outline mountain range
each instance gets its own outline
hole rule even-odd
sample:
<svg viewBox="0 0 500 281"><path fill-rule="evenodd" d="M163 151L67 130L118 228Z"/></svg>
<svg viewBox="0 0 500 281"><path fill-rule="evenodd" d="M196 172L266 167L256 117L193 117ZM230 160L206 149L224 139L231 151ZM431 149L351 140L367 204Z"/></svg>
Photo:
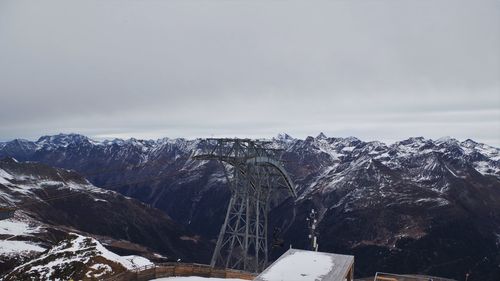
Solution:
<svg viewBox="0 0 500 281"><path fill-rule="evenodd" d="M0 275L6 274L2 280L61 280L104 277L127 270L149 264L153 261L175 261L179 259L190 261L206 262L212 246L206 241L186 230L183 226L176 223L166 214L143 203L114 192L96 187L74 171L51 167L45 164L33 162L19 162L12 158L4 158L0 163L0 205L17 208L12 218L0 222Z"/></svg>
<svg viewBox="0 0 500 281"><path fill-rule="evenodd" d="M318 212L319 251L352 254L356 256L355 276L361 277L373 275L376 271L429 274L463 280L466 273L470 274L469 280L485 280L496 281L500 279L500 149L470 140L461 141L451 138L434 140L416 137L389 144L375 141L366 142L353 137L345 138L328 137L321 133L317 136L298 139L283 133L270 140L272 147L284 149L282 159L297 188L298 198L277 197L273 199L269 223L274 235L284 239L284 246L270 249L272 257L276 258L290 245L302 249L308 246L306 217L313 208ZM81 180L91 185L141 201L152 212L161 211L169 223L178 224L187 234L176 233L175 237L201 237L198 247L207 247L216 237L223 220L230 193L221 166L214 161L197 161L191 158L205 148L204 140L168 139L151 140L121 139L97 141L75 133L41 137L38 141L16 140L0 143L0 158L11 157L27 165L48 165L81 175ZM89 219L77 227L89 232L99 232L88 225L100 224ZM189 246L174 243L180 256ZM193 259L206 260L205 250L199 250L199 257L188 257ZM116 206L106 212L120 211L125 206ZM93 201L89 209L98 208L99 201ZM69 221L53 221L54 225L65 224ZM118 229L123 222L118 217L116 224ZM136 229L144 235L151 230ZM167 254L174 249L158 249ZM117 236L128 240L125 234Z"/></svg>

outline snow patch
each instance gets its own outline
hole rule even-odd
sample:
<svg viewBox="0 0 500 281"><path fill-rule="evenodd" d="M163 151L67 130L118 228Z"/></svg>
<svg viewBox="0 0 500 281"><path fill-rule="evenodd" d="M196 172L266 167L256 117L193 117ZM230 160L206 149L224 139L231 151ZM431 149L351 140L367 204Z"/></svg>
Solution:
<svg viewBox="0 0 500 281"><path fill-rule="evenodd" d="M12 182L8 181L13 179L12 175L5 171L6 170L0 169L0 184L9 184Z"/></svg>
<svg viewBox="0 0 500 281"><path fill-rule="evenodd" d="M479 161L474 163L474 168L479 172L484 175L500 175L500 168L498 168L486 161Z"/></svg>
<svg viewBox="0 0 500 281"><path fill-rule="evenodd" d="M11 255L13 254L18 255L22 253L37 252L41 252L45 251L45 249L35 244L29 242L23 241L22 241L0 240L0 255Z"/></svg>
<svg viewBox="0 0 500 281"><path fill-rule="evenodd" d="M16 236L21 235L27 235L40 232L40 227L38 226L30 226L27 222L19 221L9 219L7 220L1 220L0 223L0 235L14 235Z"/></svg>
<svg viewBox="0 0 500 281"><path fill-rule="evenodd" d="M143 257L131 255L129 256L121 256L114 253L108 250L101 244L97 240L93 239L97 244L95 249L99 252L101 256L109 260L117 262L123 265L127 269L131 270L146 266L153 265L153 263L147 259ZM79 236L82 237L84 236Z"/></svg>
<svg viewBox="0 0 500 281"><path fill-rule="evenodd" d="M89 278L93 277L96 278L100 277L108 273L111 273L112 271L112 267L106 264L95 264L89 267L89 268L93 270L87 272L86 275ZM100 272L98 273L93 273L95 272Z"/></svg>
<svg viewBox="0 0 500 281"><path fill-rule="evenodd" d="M437 203L438 206L444 206L449 204L451 203L447 200L443 198L424 198L414 201L417 203L423 203L428 202L433 203Z"/></svg>

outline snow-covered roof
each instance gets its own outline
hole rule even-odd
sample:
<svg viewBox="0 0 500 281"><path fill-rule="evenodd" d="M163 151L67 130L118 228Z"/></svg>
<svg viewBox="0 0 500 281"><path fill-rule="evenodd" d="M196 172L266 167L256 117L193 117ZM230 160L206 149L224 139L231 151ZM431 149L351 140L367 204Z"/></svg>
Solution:
<svg viewBox="0 0 500 281"><path fill-rule="evenodd" d="M354 263L354 256L301 250L295 249L290 249L259 275L253 281L344 281Z"/></svg>
<svg viewBox="0 0 500 281"><path fill-rule="evenodd" d="M186 277L169 277L154 279L150 281L247 281L249 280L239 279L235 279L217 278L203 277L193 276L190 276Z"/></svg>

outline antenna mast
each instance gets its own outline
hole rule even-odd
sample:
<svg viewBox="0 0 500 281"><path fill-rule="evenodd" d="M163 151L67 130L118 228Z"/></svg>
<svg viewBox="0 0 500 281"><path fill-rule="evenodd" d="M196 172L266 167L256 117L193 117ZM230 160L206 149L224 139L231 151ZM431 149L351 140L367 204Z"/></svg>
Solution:
<svg viewBox="0 0 500 281"><path fill-rule="evenodd" d="M306 218L306 221L308 221L309 233L308 237L310 241L310 250L314 251L318 251L317 235L316 230L317 224L317 220L316 218L317 214L315 210L313 209L312 208L308 218Z"/></svg>

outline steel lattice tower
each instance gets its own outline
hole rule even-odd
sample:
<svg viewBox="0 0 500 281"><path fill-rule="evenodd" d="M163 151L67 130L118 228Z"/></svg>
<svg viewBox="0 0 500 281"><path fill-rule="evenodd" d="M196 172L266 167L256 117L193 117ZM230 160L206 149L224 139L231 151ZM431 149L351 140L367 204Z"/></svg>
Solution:
<svg viewBox="0 0 500 281"><path fill-rule="evenodd" d="M224 172L231 191L231 197L229 202L225 219L220 231L211 262L211 267L221 267L237 269L254 272L260 272L267 266L268 258L267 228L270 200L273 192L281 188L286 189L292 197L296 197L296 191L280 160L282 151L267 147L269 142L246 139L233 139L217 138L219 139L204 139L206 152L193 157L199 160L219 160L224 167Z"/></svg>

